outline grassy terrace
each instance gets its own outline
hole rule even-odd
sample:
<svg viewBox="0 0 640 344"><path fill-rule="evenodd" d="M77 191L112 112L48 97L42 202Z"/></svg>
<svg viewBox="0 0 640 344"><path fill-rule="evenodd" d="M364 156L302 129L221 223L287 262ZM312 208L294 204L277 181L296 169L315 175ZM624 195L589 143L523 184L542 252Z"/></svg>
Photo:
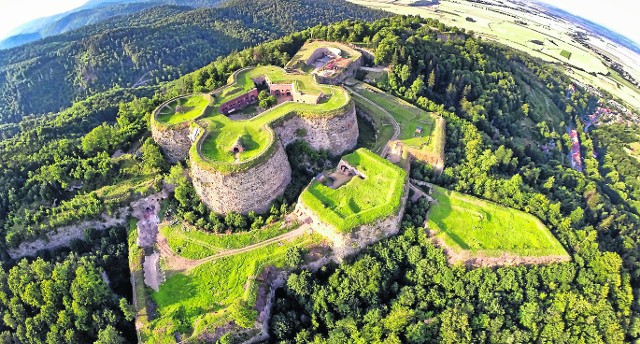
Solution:
<svg viewBox="0 0 640 344"><path fill-rule="evenodd" d="M436 126L437 119L435 114L424 111L399 98L393 96L368 84L360 83L353 89L358 93L391 113L400 126L401 132L398 139L403 141L405 145L427 152L432 152L435 154L442 152L444 135L444 126ZM422 134L415 134L415 130L419 126L423 128Z"/></svg>
<svg viewBox="0 0 640 344"><path fill-rule="evenodd" d="M523 256L562 256L568 254L545 225L535 217L529 214L470 196L447 190L436 186L431 195L439 201L433 205L429 213L429 230L436 232L436 236L457 253L464 251L488 257L497 257L505 254Z"/></svg>
<svg viewBox="0 0 640 344"><path fill-rule="evenodd" d="M394 214L400 206L407 172L388 161L365 149L359 149L353 153L342 158L365 175L365 180L355 176L346 184L336 189L329 188L314 180L303 192L300 198L304 205L316 213L321 220L334 226L341 232L347 232L360 225L370 223L381 218Z"/></svg>
<svg viewBox="0 0 640 344"><path fill-rule="evenodd" d="M292 58L286 66L288 68L303 68L306 64L306 62L312 54L315 51L319 48L325 47L336 48L342 50L342 57L350 59L355 60L361 56L361 53L357 51L346 45L340 43L323 41L313 41L311 42L307 42Z"/></svg>
<svg viewBox="0 0 640 344"><path fill-rule="evenodd" d="M181 223L161 227L160 232L166 237L171 249L179 255L189 259L201 259L221 252L228 249L237 249L261 242L285 233L291 230L291 228L280 226L283 224L279 222L267 227L247 232L228 234L219 234L209 233L191 228L183 230Z"/></svg>
<svg viewBox="0 0 640 344"><path fill-rule="evenodd" d="M198 109L205 111L202 121L207 125L207 132L199 138L198 142L192 149L192 160L202 163L222 172L230 172L245 169L259 162L259 156L268 156L275 136L268 125L289 115L312 116L332 116L340 113L349 104L351 99L348 93L339 87L318 84L311 75L288 74L283 69L272 66L263 66L241 71L230 78L230 84L213 96L209 104L209 95L196 95L170 103L159 111L156 118L158 122L168 124L178 124L193 120L199 116ZM274 83L294 83L297 91L311 95L324 95L319 104L310 104L286 102L272 108L251 119L234 121L216 111L220 105L254 88L252 77L267 76ZM239 138L245 150L237 155L231 154L231 148ZM174 109L183 102L190 111L177 113Z"/></svg>
<svg viewBox="0 0 640 344"><path fill-rule="evenodd" d="M172 125L181 123L195 119L203 113L209 101L209 95L197 94L191 96L177 99L163 107L159 111L156 118L158 122L169 125ZM182 108L180 112L175 111L178 107Z"/></svg>
<svg viewBox="0 0 640 344"><path fill-rule="evenodd" d="M266 266L272 265L283 268L283 258L288 248L295 246L305 246L319 242L320 237L306 235L287 242L276 243L247 252L205 263L187 272L170 276L157 292L152 292L151 297L157 305L157 316L143 332L143 341L150 343L164 343L175 342L174 332L187 335L181 339L194 338L206 330L221 326L235 319L229 308L233 303L242 300L252 305L256 303L257 289L255 280Z"/></svg>

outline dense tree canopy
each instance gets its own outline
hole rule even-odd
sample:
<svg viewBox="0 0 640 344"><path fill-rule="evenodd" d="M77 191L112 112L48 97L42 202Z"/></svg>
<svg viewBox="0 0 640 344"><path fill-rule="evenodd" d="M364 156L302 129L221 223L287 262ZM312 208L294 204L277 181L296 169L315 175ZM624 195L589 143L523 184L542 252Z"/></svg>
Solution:
<svg viewBox="0 0 640 344"><path fill-rule="evenodd" d="M180 217L207 230L245 230L284 212L315 171L324 169L329 156L303 145L292 145L286 150L294 170L293 182L281 202L267 214L216 216L197 201L182 164L167 169L145 127L149 114L160 102L182 93L212 90L224 84L232 72L244 66L263 64L283 65L309 37L358 43L375 51L374 62L390 65L390 74L377 85L386 91L446 118L446 168L439 176L428 166L413 164L410 176L519 209L541 218L572 256L572 262L551 265L474 269L447 265L445 255L429 241L421 227L428 204L408 205L400 236L381 242L342 265L327 267L315 273L303 270L291 275L276 303L271 324L274 341L299 342L473 342L583 341L616 343L637 340L640 333L638 298L640 289L638 161L629 154L628 145L638 141L637 128L612 124L587 133L576 117L590 113L600 99L581 89L566 97L569 81L557 67L430 20L398 16L369 23L351 20L313 28L231 54L177 80L158 86L110 90L80 101L61 113L24 117L19 123L0 126L0 224L5 246L13 246L48 232L51 228L93 217L127 203L129 195L108 188L150 180L148 187L157 187L156 174L177 186L172 205ZM84 341L118 342L127 332L123 319L131 318L127 305L106 288L100 272L110 265L101 260L111 255L94 248L84 254L55 256L31 262L7 262L0 274L0 330L3 340L68 336ZM584 173L573 170L567 157L572 145L565 131L569 126L579 130L585 169ZM44 298L55 277L51 272L65 268L64 292ZM549 100L555 115L548 114L532 92ZM299 262L299 252L288 252L286 261ZM248 308L240 303L235 311L241 316ZM58 327L39 331L44 324Z"/></svg>

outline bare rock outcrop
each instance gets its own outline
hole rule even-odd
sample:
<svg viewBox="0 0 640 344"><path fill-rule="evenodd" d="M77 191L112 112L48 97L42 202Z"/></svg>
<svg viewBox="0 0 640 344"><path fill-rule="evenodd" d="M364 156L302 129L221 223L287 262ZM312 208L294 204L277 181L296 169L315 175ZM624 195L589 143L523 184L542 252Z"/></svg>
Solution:
<svg viewBox="0 0 640 344"><path fill-rule="evenodd" d="M192 130L188 122L172 127L160 127L157 123L152 123L151 128L152 136L154 140L161 148L168 161L173 164L179 161L185 160L193 143L189 137Z"/></svg>

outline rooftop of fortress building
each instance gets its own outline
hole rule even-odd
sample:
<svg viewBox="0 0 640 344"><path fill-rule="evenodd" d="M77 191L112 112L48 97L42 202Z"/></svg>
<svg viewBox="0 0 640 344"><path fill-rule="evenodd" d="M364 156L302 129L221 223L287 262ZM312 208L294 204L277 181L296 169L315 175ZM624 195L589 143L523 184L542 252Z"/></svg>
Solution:
<svg viewBox="0 0 640 344"><path fill-rule="evenodd" d="M396 213L401 205L407 173L402 169L366 149L362 148L350 154L343 157L334 173L335 177L322 178L317 176L300 196L300 201L324 222L332 225L342 232L348 232L361 225L371 223ZM329 184L340 177L336 174L346 174L351 176L350 180L343 184L336 187ZM329 183L325 180L329 178Z"/></svg>
<svg viewBox="0 0 640 344"><path fill-rule="evenodd" d="M229 86L217 90L213 95L197 94L176 100L168 104L158 112L155 120L162 125L171 126L193 121L198 118L206 125L206 132L199 138L200 144L196 144L197 157L222 171L235 170L234 165L241 165L266 153L272 145L274 138L273 131L269 128L269 124L288 115L311 116L334 116L350 104L350 96L344 89L334 86L318 84L311 74L288 74L281 68L273 66L260 66L239 71L230 77ZM248 120L233 120L217 111L221 105L256 88L253 80L264 76L273 84L293 84L295 89L305 95L321 95L318 104L299 103L291 101L285 102L267 110ZM238 137L242 137L243 151L233 154L233 146L237 141ZM181 111L175 112L178 106Z"/></svg>

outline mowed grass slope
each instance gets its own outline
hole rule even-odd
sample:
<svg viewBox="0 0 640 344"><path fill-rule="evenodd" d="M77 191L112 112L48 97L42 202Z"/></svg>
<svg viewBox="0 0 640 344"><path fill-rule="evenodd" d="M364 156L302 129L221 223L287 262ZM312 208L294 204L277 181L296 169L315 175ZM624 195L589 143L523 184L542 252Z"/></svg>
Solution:
<svg viewBox="0 0 640 344"><path fill-rule="evenodd" d="M209 96L202 94L197 94L184 98L180 98L172 102L161 108L156 118L159 122L170 125L178 124L187 121L192 120L199 116L203 113L209 102ZM182 108L180 112L177 111L178 105Z"/></svg>
<svg viewBox="0 0 640 344"><path fill-rule="evenodd" d="M234 233L230 234L219 234L209 233L193 228L189 228L184 231L181 223L164 226L159 230L166 238L171 249L179 255L189 259L199 259L207 257L228 249L237 249L261 242L285 233L292 229L288 227L281 226L281 221L267 227L247 232Z"/></svg>
<svg viewBox="0 0 640 344"><path fill-rule="evenodd" d="M382 107L391 113L400 126L401 132L398 138L406 145L419 150L435 154L439 154L443 151L444 139L444 125L436 125L438 120L436 114L425 111L399 98L393 96L368 84L361 83L353 89L359 94L378 105ZM417 127L422 127L422 134L416 134ZM367 111L367 107L363 110Z"/></svg>
<svg viewBox="0 0 640 344"><path fill-rule="evenodd" d="M171 275L161 287L159 291L152 293L151 297L156 304L158 317L151 322L151 326L145 331L146 341L155 343L174 342L173 333L187 334L187 337L194 337L199 333L194 333L193 328L202 330L200 322L207 322L209 326L223 325L232 320L233 316L228 311L228 307L240 300L244 300L251 304L255 303L257 289L254 286L254 280L266 266L272 265L282 267L284 255L289 247L308 245L319 241L319 237L306 235L289 242L272 244L255 250L205 263L185 273Z"/></svg>
<svg viewBox="0 0 640 344"><path fill-rule="evenodd" d="M567 252L541 221L532 215L473 197L435 186L431 195L439 201L432 206L429 212L429 229L435 232L437 237L442 240L457 253L464 251L489 257L497 257L505 254L523 256L566 256Z"/></svg>
<svg viewBox="0 0 640 344"><path fill-rule="evenodd" d="M390 121L392 121L385 114L376 107L354 95L353 99L357 108L366 112L370 116L377 131L375 144L371 148L372 151L379 154L384 148L392 137L394 133L394 128Z"/></svg>
<svg viewBox="0 0 640 344"><path fill-rule="evenodd" d="M342 232L348 232L360 225L369 223L396 213L400 206L407 174L404 170L368 150L362 148L342 158L367 177L365 178L353 177L349 182L336 189L333 189L323 185L316 180L312 181L308 188L304 190L300 197L303 204L316 213L321 220L332 225Z"/></svg>

